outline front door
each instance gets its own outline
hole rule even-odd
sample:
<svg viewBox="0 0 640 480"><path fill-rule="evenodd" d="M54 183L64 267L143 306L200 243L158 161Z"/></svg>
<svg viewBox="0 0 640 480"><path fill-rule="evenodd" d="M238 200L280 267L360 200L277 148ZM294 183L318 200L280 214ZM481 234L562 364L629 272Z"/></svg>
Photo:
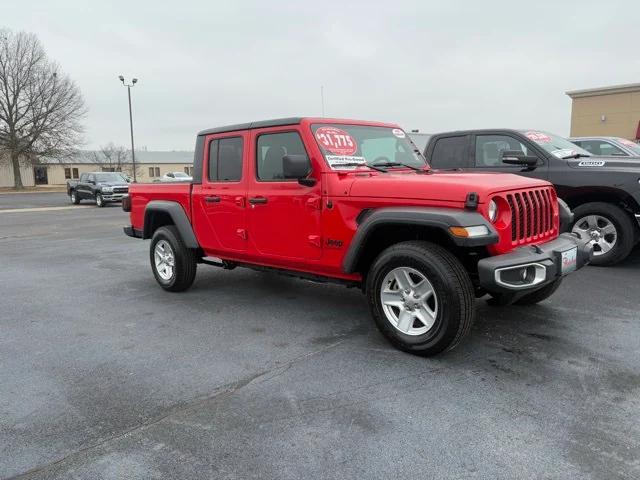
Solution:
<svg viewBox="0 0 640 480"><path fill-rule="evenodd" d="M321 192L320 181L312 186L303 186L295 179L286 179L283 170L283 155L304 155L308 156L299 132L289 126L272 129L253 130L251 144L253 148L251 161L253 172L248 181L248 216L250 247L255 256L295 260L320 258L322 252L321 245Z"/></svg>
<svg viewBox="0 0 640 480"><path fill-rule="evenodd" d="M548 170L544 161L533 149L529 147L513 136L501 134L488 134L484 135L475 135L473 141L473 146L472 151L474 167L478 169L483 169L489 171L497 171L505 173L511 173L531 177L543 179L547 179L548 175ZM501 157L501 152L507 150L515 151L518 150L529 156L538 156L538 165L533 169L517 165L509 165L502 162Z"/></svg>
<svg viewBox="0 0 640 480"><path fill-rule="evenodd" d="M38 166L34 167L34 179L35 185L44 185L48 184L48 171L46 166Z"/></svg>
<svg viewBox="0 0 640 480"><path fill-rule="evenodd" d="M246 210L246 176L248 133L244 131L209 136L205 142L202 183L194 186L192 195L193 221L199 243L209 256L222 255L235 252L242 253L247 249Z"/></svg>

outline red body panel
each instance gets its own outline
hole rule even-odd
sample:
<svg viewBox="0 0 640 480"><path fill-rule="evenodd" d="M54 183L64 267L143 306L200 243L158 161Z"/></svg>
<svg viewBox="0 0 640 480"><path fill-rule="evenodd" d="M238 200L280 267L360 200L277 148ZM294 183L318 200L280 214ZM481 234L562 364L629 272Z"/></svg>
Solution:
<svg viewBox="0 0 640 480"><path fill-rule="evenodd" d="M478 211L487 218L489 200L495 198L501 205L501 216L495 224L501 240L487 249L492 254L506 253L517 246L542 240L549 241L558 235L558 208L554 190L548 182L515 175L498 173L438 172L419 174L407 169L397 169L384 173L361 168L349 171L334 171L327 165L311 131L311 125L320 123L365 125L400 128L396 125L348 120L306 118L299 124L208 135L205 140L202 183L198 185L180 184L134 184L129 191L132 198L131 223L136 229L143 229L145 205L152 200L174 201L181 204L191 222L198 241L206 255L230 260L304 272L350 280L359 280L361 276L342 272L342 261L357 228L356 219L362 210L390 206L418 206L463 208L468 193L475 192L479 197ZM313 168L310 177L318 180L314 186L302 186L296 180L261 181L256 177L256 140L261 133L299 132ZM207 172L208 145L211 140L238 136L244 137L242 181L234 182L209 182ZM524 205L514 218L508 211L509 201ZM267 197L267 204L251 204L250 198ZM206 203L206 197L220 197L216 204ZM534 192L525 197L512 195L524 191Z"/></svg>

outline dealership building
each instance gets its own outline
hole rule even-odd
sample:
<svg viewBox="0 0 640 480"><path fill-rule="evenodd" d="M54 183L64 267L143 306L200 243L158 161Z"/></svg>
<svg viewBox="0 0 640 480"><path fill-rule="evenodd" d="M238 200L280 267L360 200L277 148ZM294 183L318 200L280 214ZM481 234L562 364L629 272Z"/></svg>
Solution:
<svg viewBox="0 0 640 480"><path fill-rule="evenodd" d="M52 186L65 185L68 179L77 179L83 172L108 171L120 171L133 177L133 166L130 159L120 164L111 163L99 152L81 151L71 159L63 160L42 159L36 164L21 167L21 178L24 186ZM185 151L152 151L142 150L135 153L137 180L141 182L152 182L158 179L168 172L184 172L192 175L193 165L193 152ZM13 168L9 158L6 156L0 159L0 187L13 187L14 183Z"/></svg>
<svg viewBox="0 0 640 480"><path fill-rule="evenodd" d="M582 136L612 136L624 138L634 141L640 140L640 83L579 90L565 92L572 100L571 123L570 133L571 137Z"/></svg>

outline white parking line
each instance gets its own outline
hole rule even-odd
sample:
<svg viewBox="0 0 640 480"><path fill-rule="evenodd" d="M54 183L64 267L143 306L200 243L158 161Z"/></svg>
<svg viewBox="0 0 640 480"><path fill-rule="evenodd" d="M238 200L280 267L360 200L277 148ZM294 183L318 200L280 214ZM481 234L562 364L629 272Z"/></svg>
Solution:
<svg viewBox="0 0 640 480"><path fill-rule="evenodd" d="M0 213L18 213L22 212L26 213L31 212L41 212L63 210L74 209L91 208L95 206L90 205L78 206L72 205L74 206L54 207L47 207L27 208L5 209L0 209Z"/></svg>

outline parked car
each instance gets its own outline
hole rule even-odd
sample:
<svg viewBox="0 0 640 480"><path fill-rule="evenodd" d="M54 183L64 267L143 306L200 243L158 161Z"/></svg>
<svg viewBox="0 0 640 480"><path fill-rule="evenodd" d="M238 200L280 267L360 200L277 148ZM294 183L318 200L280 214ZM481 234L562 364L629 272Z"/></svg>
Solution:
<svg viewBox="0 0 640 480"><path fill-rule="evenodd" d="M425 150L425 156L435 169L474 169L478 171L492 171L516 173L527 177L547 180L554 184L558 194L573 210L575 217L571 227L573 232L588 235L594 248L593 265L612 265L626 258L640 238L640 163L634 160L615 157L596 157L560 136L537 130L492 129L488 130L470 130L444 133L433 135ZM522 211L528 209L527 202L536 202L537 198L529 199L516 195L509 200L515 215L523 215Z"/></svg>
<svg viewBox="0 0 640 480"><path fill-rule="evenodd" d="M472 327L475 297L490 293L497 303L535 304L556 292L564 276L588 263L591 253L590 239L567 233L559 235L560 209L553 186L545 181L512 175L432 171L404 131L394 124L319 118L290 118L214 128L200 132L197 136L193 183L132 184L122 208L130 213L130 225L123 229L131 237L151 239L149 254L152 272L163 290L183 291L193 284L198 263L231 269L240 266L283 273L323 282L330 281L360 288L365 291L372 316L383 335L398 348L419 355L433 355L456 346ZM516 196L537 199L526 204L522 217L514 216L508 202Z"/></svg>
<svg viewBox="0 0 640 480"><path fill-rule="evenodd" d="M636 143L624 138L616 137L573 137L568 140L587 151L593 155L602 156L637 157L637 161L640 161L640 144Z"/></svg>
<svg viewBox="0 0 640 480"><path fill-rule="evenodd" d="M169 172L165 174L162 178L162 181L166 182L169 181L181 181L179 182L186 181L192 181L192 177L185 173L181 172L177 171L179 172Z"/></svg>
<svg viewBox="0 0 640 480"><path fill-rule="evenodd" d="M111 202L119 202L128 195L129 184L125 178L119 173L115 172L90 172L81 174L80 179L76 181L72 180L67 180L67 192L72 203L77 205L83 200L94 200L97 206L102 207Z"/></svg>

